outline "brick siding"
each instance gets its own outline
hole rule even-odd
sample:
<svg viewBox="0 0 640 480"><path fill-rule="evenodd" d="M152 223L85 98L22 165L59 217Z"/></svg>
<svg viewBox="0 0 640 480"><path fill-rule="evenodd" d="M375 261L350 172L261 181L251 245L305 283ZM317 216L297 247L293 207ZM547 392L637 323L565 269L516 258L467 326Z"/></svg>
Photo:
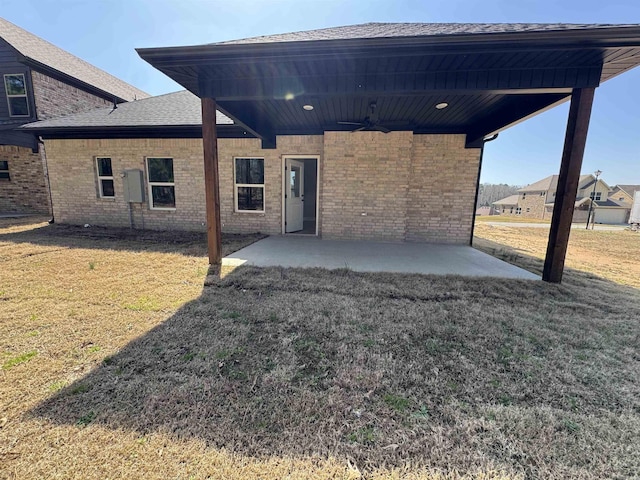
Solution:
<svg viewBox="0 0 640 480"><path fill-rule="evenodd" d="M545 213L546 191L545 195L541 195L541 192L526 192L525 196L521 193L519 196L518 205L522 210L520 216L526 218L542 219L545 218Z"/></svg>
<svg viewBox="0 0 640 480"><path fill-rule="evenodd" d="M37 71L32 70L32 82L37 113L38 120L45 120L75 113L88 111L97 108L102 108L112 105L112 100L108 100L67 84Z"/></svg>
<svg viewBox="0 0 640 480"><path fill-rule="evenodd" d="M319 231L325 238L348 239L370 238L387 241L423 241L457 243L469 243L480 149L465 149L463 135L414 135L410 132L393 132L385 135L379 132L326 132L324 136L284 136L277 139L277 150L262 150L258 139L218 139L222 227L225 232L259 232L280 235L282 227L282 155L320 156L320 177L318 181L320 204ZM123 183L118 174L127 168L145 171L144 156L170 157L174 159L176 211L149 210L148 203L133 204L132 217L135 228L205 230L205 204L201 139L89 139L85 140L50 140L46 141L55 217L61 223L130 226L129 208L123 197ZM265 159L265 213L239 213L234 211L234 157L257 157ZM114 175L115 199L99 199L94 156L111 157Z"/></svg>
<svg viewBox="0 0 640 480"><path fill-rule="evenodd" d="M465 135L414 135L407 204L407 219L406 240L445 243L467 243L470 239L479 163L480 149L465 149Z"/></svg>
<svg viewBox="0 0 640 480"><path fill-rule="evenodd" d="M44 172L44 164L40 153L33 153L30 148L10 145L0 145L0 161L8 161L10 180L0 179L0 213L37 213L46 214L50 213L49 197Z"/></svg>

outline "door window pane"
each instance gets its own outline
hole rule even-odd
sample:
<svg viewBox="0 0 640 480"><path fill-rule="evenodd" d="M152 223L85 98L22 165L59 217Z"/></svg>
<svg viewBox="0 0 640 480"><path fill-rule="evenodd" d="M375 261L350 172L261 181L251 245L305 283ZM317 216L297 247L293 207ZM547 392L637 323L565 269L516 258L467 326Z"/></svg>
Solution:
<svg viewBox="0 0 640 480"><path fill-rule="evenodd" d="M300 197L300 168L296 166L292 166L290 173L290 185L291 195L294 199Z"/></svg>

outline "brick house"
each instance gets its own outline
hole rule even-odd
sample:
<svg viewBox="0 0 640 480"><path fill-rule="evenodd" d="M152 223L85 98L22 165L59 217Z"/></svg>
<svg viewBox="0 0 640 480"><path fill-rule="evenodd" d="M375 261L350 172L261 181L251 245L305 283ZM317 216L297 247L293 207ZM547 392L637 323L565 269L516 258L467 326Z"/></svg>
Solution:
<svg viewBox="0 0 640 480"><path fill-rule="evenodd" d="M518 215L518 205L519 195L514 194L492 203L495 208L497 214L504 215Z"/></svg>
<svg viewBox="0 0 640 480"><path fill-rule="evenodd" d="M45 150L41 148L36 135L19 129L21 125L39 120L44 120L145 97L147 94L70 54L5 20L0 19L0 213L50 213L49 193L47 184Z"/></svg>
<svg viewBox="0 0 640 480"><path fill-rule="evenodd" d="M197 103L182 93L125 104L109 115L105 109L32 124L23 129L41 135L47 145L55 213L63 222L144 226L148 228L207 228L210 263L221 261L220 231L260 231L273 234L304 233L338 239L470 243L472 236L483 144L513 124L570 99L571 107L558 187L558 204L574 204L593 94L600 83L640 64L640 26L537 24L380 24L376 23L261 37L197 46L140 49L139 56L198 96L201 115L196 118ZM560 281L570 223L563 210L556 218L543 280ZM102 184L113 185L113 195L103 199ZM182 114L192 107L190 119ZM174 101L183 106L168 107Z"/></svg>
<svg viewBox="0 0 640 480"><path fill-rule="evenodd" d="M322 135L292 135L277 137L278 149L263 149L261 141L219 112L217 116L220 157L220 205L223 229L230 232L257 232L279 234L293 231L321 235L325 238L346 239L370 238L387 241L427 241L451 243L469 242L480 149L465 149L464 135L415 135L411 132L326 132ZM194 94L184 91L118 105L118 109L106 108L27 125L24 130L37 130L45 139L56 222L158 229L204 230L206 218L202 166L202 134L200 101ZM283 178L299 175L301 184L289 189L292 199L304 197L297 227L288 228L293 218L286 219ZM126 202L123 179L119 175L128 169L142 172L145 184L143 202ZM160 161L171 173L165 178L155 179L153 170ZM444 165L433 164L428 158L441 157ZM395 181L389 178L389 168L395 171ZM103 164L111 175L102 175ZM257 178L250 178L254 173L245 169L257 170Z"/></svg>
<svg viewBox="0 0 640 480"><path fill-rule="evenodd" d="M609 194L610 199L617 202L630 208L633 204L635 192L640 191L640 185L615 185L611 190Z"/></svg>
<svg viewBox="0 0 640 480"><path fill-rule="evenodd" d="M573 222L586 222L592 197L594 197L593 208L595 222L600 223L624 223L623 217L628 214L624 205L618 203L611 198L609 185L600 178L596 179L593 173L579 176L577 194L573 214ZM556 195L558 180L558 175L551 175L518 190L518 195L514 195L493 203L498 207L502 207L500 214L504 215L535 219L551 219Z"/></svg>

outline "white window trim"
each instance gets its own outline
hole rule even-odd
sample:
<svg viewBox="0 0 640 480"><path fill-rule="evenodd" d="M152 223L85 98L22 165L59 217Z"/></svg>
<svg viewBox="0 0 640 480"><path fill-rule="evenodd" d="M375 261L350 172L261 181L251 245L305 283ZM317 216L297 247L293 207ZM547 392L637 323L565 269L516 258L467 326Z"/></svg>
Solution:
<svg viewBox="0 0 640 480"><path fill-rule="evenodd" d="M100 170L98 160L103 159L109 159L111 163L112 174L113 172L113 164L112 157L106 156L96 156L95 159L96 173L98 180L99 198L104 199L115 199L115 180L113 175L109 176L100 176ZM105 196L103 192L102 184L102 180L112 180L114 183L114 196Z"/></svg>
<svg viewBox="0 0 640 480"><path fill-rule="evenodd" d="M233 158L233 170L234 192L234 212L242 214L264 214L266 210L266 190L265 183L259 184L252 184L236 183L236 159L254 159L263 161L263 166L264 176L266 177L265 161L264 157L252 156L238 156ZM240 210L238 207L238 187L263 188L263 210Z"/></svg>
<svg viewBox="0 0 640 480"><path fill-rule="evenodd" d="M169 211L175 211L177 207L154 207L153 203L152 186L170 186L174 187L174 199L176 194L175 185L175 168L174 171L174 182L154 182L150 181L148 165L148 160L157 158L170 159L172 160L172 167L175 165L174 158L165 156L146 156L145 159L145 166L147 179L148 195L148 204L150 210Z"/></svg>
<svg viewBox="0 0 640 480"><path fill-rule="evenodd" d="M12 74L4 74L3 78L6 97L7 99L8 112L10 117L17 117L26 118L31 116L27 86L26 77L25 73L14 73ZM10 95L8 92L6 78L6 77L10 76L22 76L24 84L25 92L24 94L14 95ZM12 115L11 110L10 98L20 98L22 97L26 98L27 111L27 115Z"/></svg>

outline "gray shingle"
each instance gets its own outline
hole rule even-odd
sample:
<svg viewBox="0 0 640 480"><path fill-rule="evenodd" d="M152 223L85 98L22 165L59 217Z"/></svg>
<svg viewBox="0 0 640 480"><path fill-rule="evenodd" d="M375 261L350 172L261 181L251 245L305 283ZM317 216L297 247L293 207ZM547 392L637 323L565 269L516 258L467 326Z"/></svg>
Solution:
<svg viewBox="0 0 640 480"><path fill-rule="evenodd" d="M640 191L640 185L622 185L620 184L615 186L619 188L631 196L633 196L636 191Z"/></svg>
<svg viewBox="0 0 640 480"><path fill-rule="evenodd" d="M306 41L335 40L429 36L471 35L480 34L559 31L597 29L603 28L640 26L636 24L574 24L554 23L548 24L536 23L378 23L368 23L356 25L344 26L314 30L254 37L215 43L215 45L269 43Z"/></svg>
<svg viewBox="0 0 640 480"><path fill-rule="evenodd" d="M150 97L147 93L113 76L102 70L19 27L0 17L0 36L23 56L81 81L107 93L127 101Z"/></svg>
<svg viewBox="0 0 640 480"><path fill-rule="evenodd" d="M198 126L202 125L201 114L201 103L199 98L187 90L172 93L120 104L115 110L111 108L103 108L58 118L26 124L23 128L27 129L38 128L66 128L89 127L131 127L154 126ZM232 125L234 121L217 111L217 125Z"/></svg>

